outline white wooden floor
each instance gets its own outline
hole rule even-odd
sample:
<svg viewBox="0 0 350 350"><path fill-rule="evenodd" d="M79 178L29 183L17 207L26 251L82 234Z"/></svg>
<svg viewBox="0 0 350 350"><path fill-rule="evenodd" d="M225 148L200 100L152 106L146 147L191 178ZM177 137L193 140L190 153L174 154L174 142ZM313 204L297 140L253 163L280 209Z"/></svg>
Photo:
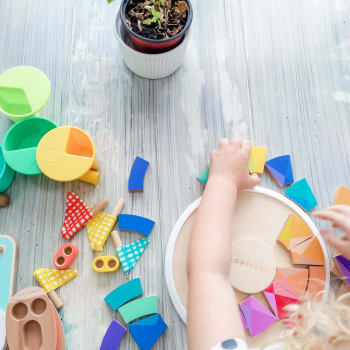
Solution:
<svg viewBox="0 0 350 350"><path fill-rule="evenodd" d="M127 204L124 212L146 216L157 222L151 237L151 244L130 277L141 277L146 295L159 295L160 311L170 328L153 349L186 349L185 328L172 305L167 292L163 271L164 254L172 226L186 206L201 194L202 188L195 180L196 175L207 166L209 153L221 137L239 134L269 148L269 157L290 153L293 157L296 178L306 177L314 190L321 208L330 205L338 184L350 185L350 4L348 0L193 0L194 10L193 32L184 66L170 78L157 81L144 80L131 73L123 64L113 32L113 23L119 0L109 6L105 0L2 0L0 4L0 72L16 65L33 65L44 71L52 81L52 96L47 106L40 114L62 125L76 125L90 133L95 142L102 170L102 181L96 188L84 183L56 183L42 176L26 177L18 174L9 192L12 200L9 208L0 210L0 233L14 235L20 246L18 281L18 289L35 284L32 273L36 267L52 267L52 256L63 242L59 233L64 211L66 191L74 191L91 204L103 196L110 200L109 212L119 197L125 197ZM93 256L84 231L72 241L79 246L80 254L75 264L80 276L59 290L65 305L62 313L68 350L96 350L111 320L117 316L103 301L104 295L128 279L121 271L107 276L97 275L90 267ZM129 194L127 190L128 173L136 154L151 162L143 193ZM0 140L12 123L0 116ZM122 349L138 349L128 334L123 340ZM262 177L262 185L278 190L265 173ZM128 243L140 237L136 234L122 233L122 239ZM114 248L109 240L103 253L114 254Z"/></svg>

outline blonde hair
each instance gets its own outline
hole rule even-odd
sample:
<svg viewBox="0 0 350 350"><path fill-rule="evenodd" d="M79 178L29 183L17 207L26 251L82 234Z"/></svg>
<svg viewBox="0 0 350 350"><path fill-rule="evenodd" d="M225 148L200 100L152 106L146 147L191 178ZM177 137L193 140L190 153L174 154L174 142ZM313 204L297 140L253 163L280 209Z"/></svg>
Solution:
<svg viewBox="0 0 350 350"><path fill-rule="evenodd" d="M287 320L278 322L271 331L270 334L278 335L277 337L263 346L262 349L273 344L283 344L285 350L350 350L350 292L337 297L332 291L329 295L326 301L321 302L322 296L320 293L311 299L305 299L302 303L289 305L284 308L292 313Z"/></svg>

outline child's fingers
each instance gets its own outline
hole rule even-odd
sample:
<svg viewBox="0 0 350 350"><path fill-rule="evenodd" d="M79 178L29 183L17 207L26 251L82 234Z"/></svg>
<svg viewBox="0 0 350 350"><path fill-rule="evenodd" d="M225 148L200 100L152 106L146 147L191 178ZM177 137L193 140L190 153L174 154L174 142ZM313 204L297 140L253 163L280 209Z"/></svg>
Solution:
<svg viewBox="0 0 350 350"><path fill-rule="evenodd" d="M242 146L242 140L240 136L234 136L231 141L231 143L239 148L243 147Z"/></svg>
<svg viewBox="0 0 350 350"><path fill-rule="evenodd" d="M326 209L326 210L330 210L344 215L347 215L349 218L350 220L350 206L342 205L335 205Z"/></svg>
<svg viewBox="0 0 350 350"><path fill-rule="evenodd" d="M242 148L245 154L246 153L248 156L249 158L251 151L252 147L252 143L248 140L243 140L242 144Z"/></svg>
<svg viewBox="0 0 350 350"><path fill-rule="evenodd" d="M337 212L333 210L329 210L328 209L319 211L313 213L313 216L320 219L325 220L331 221L334 227L338 227L345 231L346 233L350 233L350 221L349 217L343 214Z"/></svg>
<svg viewBox="0 0 350 350"><path fill-rule="evenodd" d="M229 140L226 138L224 138L220 140L219 143L219 148L223 148L222 147L229 144Z"/></svg>
<svg viewBox="0 0 350 350"><path fill-rule="evenodd" d="M349 240L340 238L336 236L331 232L328 230L321 230L320 232L327 243L331 246L339 253L349 258L350 258L350 242Z"/></svg>

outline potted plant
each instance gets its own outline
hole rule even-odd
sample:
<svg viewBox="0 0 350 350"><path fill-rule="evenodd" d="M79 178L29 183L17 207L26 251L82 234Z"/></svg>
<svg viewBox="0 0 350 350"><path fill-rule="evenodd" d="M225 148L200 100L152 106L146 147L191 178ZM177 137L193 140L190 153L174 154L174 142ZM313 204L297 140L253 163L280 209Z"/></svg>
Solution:
<svg viewBox="0 0 350 350"><path fill-rule="evenodd" d="M116 35L121 47L124 60L128 67L137 74L149 78L160 78L168 75L174 72L182 63L189 36L193 15L192 7L189 0L123 0L117 15L116 22Z"/></svg>

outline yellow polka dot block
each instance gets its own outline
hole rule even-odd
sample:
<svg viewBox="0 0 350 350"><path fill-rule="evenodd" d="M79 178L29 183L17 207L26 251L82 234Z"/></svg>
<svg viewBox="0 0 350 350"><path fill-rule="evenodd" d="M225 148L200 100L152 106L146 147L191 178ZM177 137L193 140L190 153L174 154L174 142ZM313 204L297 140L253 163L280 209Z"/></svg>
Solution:
<svg viewBox="0 0 350 350"><path fill-rule="evenodd" d="M77 276L77 270L73 269L67 270L59 270L44 268L39 268L33 272L33 276L35 276L37 280L40 285L47 293L65 284Z"/></svg>
<svg viewBox="0 0 350 350"><path fill-rule="evenodd" d="M253 146L251 152L251 154L249 162L249 172L252 173L262 174L264 172L264 168L266 160L267 148L265 147L257 146Z"/></svg>
<svg viewBox="0 0 350 350"><path fill-rule="evenodd" d="M96 214L93 217L87 224L86 227L88 237L90 244L92 250L98 252L102 251L105 243L109 235L113 228L117 218L111 215L106 214L101 211Z"/></svg>

